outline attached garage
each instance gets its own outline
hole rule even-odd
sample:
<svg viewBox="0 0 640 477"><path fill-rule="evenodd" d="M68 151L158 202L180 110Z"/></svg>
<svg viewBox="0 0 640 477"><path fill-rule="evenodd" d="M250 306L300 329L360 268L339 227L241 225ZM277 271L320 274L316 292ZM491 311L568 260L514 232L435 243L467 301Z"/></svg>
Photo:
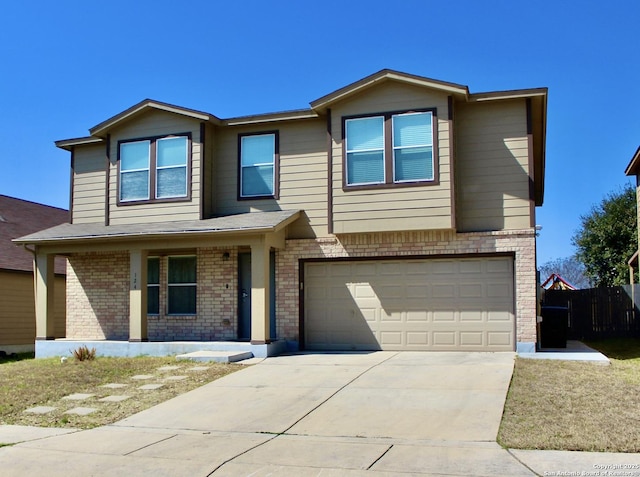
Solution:
<svg viewBox="0 0 640 477"><path fill-rule="evenodd" d="M514 276L513 256L477 257L468 258L426 259L398 259L309 261L304 263L304 304L303 321L305 348L311 350L381 350L502 351L515 351Z"/></svg>

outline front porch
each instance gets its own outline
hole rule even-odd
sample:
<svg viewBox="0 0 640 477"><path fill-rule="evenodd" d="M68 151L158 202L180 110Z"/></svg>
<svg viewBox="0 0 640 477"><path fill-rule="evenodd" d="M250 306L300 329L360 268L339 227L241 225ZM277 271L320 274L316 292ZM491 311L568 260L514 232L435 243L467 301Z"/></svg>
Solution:
<svg viewBox="0 0 640 477"><path fill-rule="evenodd" d="M204 351L216 351L232 353L251 353L252 357L263 358L280 354L289 351L286 340L279 340L261 344L253 344L249 342L221 341L196 342L192 341L174 341L140 342L109 340L80 340L63 338L52 340L35 340L35 350L37 358L46 358L62 356L73 356L73 351L85 345L90 349L95 348L97 356L125 357L148 356L171 356Z"/></svg>
<svg viewBox="0 0 640 477"><path fill-rule="evenodd" d="M104 356L163 356L205 351L239 350L260 357L272 356L287 349L286 341L276 333L275 284L275 251L284 249L287 226L299 217L300 211L250 213L199 221L113 226L78 224L66 224L15 241L34 246L36 305L36 357L66 356L84 344ZM68 260L66 335L56 335L53 325L53 260L56 255L65 255Z"/></svg>

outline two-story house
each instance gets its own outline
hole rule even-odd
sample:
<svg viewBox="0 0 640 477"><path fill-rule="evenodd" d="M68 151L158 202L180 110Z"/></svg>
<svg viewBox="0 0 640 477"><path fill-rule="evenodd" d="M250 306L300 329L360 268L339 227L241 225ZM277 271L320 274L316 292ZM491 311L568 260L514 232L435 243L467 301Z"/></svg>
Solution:
<svg viewBox="0 0 640 477"><path fill-rule="evenodd" d="M105 354L158 354L246 343L258 357L288 349L327 350L533 350L536 337L535 207L543 201L547 88L470 94L468 87L389 70L383 70L311 102L308 109L223 119L213 115L147 99L91 128L89 136L59 141L55 145L71 152L71 222L17 240L36 248L39 295L37 301L37 349L41 357L70 349L69 341L90 343ZM52 262L56 254L68 257L66 340L56 349L51 318Z"/></svg>

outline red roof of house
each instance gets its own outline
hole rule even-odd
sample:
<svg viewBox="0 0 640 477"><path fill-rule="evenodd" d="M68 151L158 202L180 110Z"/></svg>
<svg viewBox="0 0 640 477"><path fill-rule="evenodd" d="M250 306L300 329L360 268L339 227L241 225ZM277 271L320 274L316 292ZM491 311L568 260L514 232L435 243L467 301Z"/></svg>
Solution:
<svg viewBox="0 0 640 477"><path fill-rule="evenodd" d="M69 214L67 210L6 196L0 194L0 269L27 271L33 271L33 255L22 247L12 243L12 239L68 222ZM61 274L66 272L65 258L56 258L55 272Z"/></svg>

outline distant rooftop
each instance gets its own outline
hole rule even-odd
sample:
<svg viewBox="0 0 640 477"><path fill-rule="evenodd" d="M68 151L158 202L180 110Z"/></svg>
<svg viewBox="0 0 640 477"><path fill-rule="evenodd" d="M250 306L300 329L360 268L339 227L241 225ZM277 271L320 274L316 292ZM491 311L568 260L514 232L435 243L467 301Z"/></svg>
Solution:
<svg viewBox="0 0 640 477"><path fill-rule="evenodd" d="M24 271L33 271L33 255L22 247L12 243L12 239L68 222L69 214L67 210L3 195L0 195L0 269ZM56 258L55 272L61 274L66 272L64 258Z"/></svg>

